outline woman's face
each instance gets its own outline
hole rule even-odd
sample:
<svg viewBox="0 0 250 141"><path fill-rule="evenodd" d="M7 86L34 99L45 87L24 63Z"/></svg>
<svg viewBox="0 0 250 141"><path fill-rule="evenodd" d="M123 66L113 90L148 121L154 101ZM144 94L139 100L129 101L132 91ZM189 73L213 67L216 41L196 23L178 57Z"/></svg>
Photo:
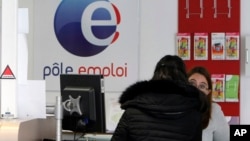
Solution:
<svg viewBox="0 0 250 141"><path fill-rule="evenodd" d="M192 85L196 87L200 90L207 95L211 92L211 89L208 88L208 83L205 77L202 75L198 73L195 73L189 77L189 81Z"/></svg>

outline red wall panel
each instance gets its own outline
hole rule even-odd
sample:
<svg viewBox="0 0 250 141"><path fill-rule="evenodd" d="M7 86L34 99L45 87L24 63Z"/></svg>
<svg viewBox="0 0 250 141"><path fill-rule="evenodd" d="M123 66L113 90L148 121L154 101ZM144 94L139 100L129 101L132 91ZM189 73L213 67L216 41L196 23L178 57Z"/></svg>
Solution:
<svg viewBox="0 0 250 141"><path fill-rule="evenodd" d="M236 74L240 75L240 60L211 60L211 32L240 32L240 0L231 0L231 14L229 18L227 14L228 12L228 0L217 0L217 12L221 14L217 14L217 18L214 18L214 11L215 13L214 4L214 0L203 0L203 17L201 18L199 14L192 14L200 12L200 0L189 0L189 10L190 14L189 18L186 18L187 9L186 9L186 0L179 0L178 7L178 33L186 32L191 33L191 60L185 60L188 69L198 65L205 66L209 70L211 74L216 73L232 74ZM193 36L195 32L206 32L209 34L208 41L208 60L204 61L200 61L194 60L193 55ZM230 116L239 116L239 102L219 102L225 115Z"/></svg>

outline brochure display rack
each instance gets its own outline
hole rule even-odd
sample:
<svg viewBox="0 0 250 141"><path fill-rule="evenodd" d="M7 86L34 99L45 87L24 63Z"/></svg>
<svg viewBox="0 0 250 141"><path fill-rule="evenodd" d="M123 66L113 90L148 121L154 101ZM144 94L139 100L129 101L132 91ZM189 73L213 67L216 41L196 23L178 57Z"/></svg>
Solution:
<svg viewBox="0 0 250 141"><path fill-rule="evenodd" d="M195 66L203 66L207 68L211 74L215 77L222 76L221 81L217 81L220 79L215 79L214 83L217 88L214 94L214 98L218 100L218 104L221 106L223 111L226 116L240 116L239 108L240 104L239 98L240 96L239 81L240 77L240 56L239 52L240 46L239 42L240 36L240 1L236 0L190 0L182 1L184 0L179 0L178 7L178 31L177 36L181 34L186 33L190 34L190 48L189 52L190 56L186 56L185 62L188 70ZM187 6L189 13L201 13L200 12L202 8L202 16L198 15L193 15L189 14L187 19Z"/></svg>

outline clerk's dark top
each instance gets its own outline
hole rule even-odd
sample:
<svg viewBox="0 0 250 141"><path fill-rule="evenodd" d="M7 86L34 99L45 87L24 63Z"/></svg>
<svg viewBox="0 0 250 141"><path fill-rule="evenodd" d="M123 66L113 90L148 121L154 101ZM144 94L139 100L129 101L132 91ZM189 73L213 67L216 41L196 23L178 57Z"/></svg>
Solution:
<svg viewBox="0 0 250 141"><path fill-rule="evenodd" d="M202 134L201 119L202 111L206 110L206 104L207 102L204 94L202 94L199 90L192 86L181 82L176 82L168 80L151 80L149 81L145 81L139 82L127 88L122 94L119 100L121 108L125 110L116 128L112 137L111 141L201 141Z"/></svg>

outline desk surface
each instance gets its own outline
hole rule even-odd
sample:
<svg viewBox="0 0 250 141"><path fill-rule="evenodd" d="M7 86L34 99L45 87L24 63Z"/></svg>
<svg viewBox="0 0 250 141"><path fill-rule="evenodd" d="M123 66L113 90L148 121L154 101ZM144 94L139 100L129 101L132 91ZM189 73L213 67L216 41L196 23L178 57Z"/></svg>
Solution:
<svg viewBox="0 0 250 141"><path fill-rule="evenodd" d="M52 129L49 120L45 119L0 119L0 140L7 141L30 141L41 140L44 138L50 138L54 136L55 134L54 130L49 130L47 129Z"/></svg>
<svg viewBox="0 0 250 141"><path fill-rule="evenodd" d="M96 141L109 141L111 140L112 134L108 133L102 133L104 134L100 133L101 134L97 133L96 134L94 133L92 134L88 133L83 136L83 134L81 133L74 134L73 132L67 131L63 131L62 134L62 139L65 140L74 140L74 138L79 138L81 140Z"/></svg>
<svg viewBox="0 0 250 141"><path fill-rule="evenodd" d="M56 126L55 119L49 117L46 119L0 119L0 141L4 140L13 141L30 141L46 139L54 139L56 135ZM78 139L82 141L110 141L113 134L109 133L105 133L101 134L97 133L85 134L80 133L74 134L73 132L69 131L64 131L63 129L62 134L62 139L65 140L71 140Z"/></svg>

